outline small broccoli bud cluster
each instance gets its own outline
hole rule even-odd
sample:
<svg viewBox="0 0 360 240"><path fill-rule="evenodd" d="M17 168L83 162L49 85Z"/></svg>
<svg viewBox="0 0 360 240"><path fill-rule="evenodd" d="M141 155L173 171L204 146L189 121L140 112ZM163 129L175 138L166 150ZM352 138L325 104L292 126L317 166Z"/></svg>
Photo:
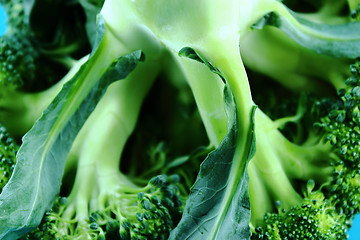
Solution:
<svg viewBox="0 0 360 240"><path fill-rule="evenodd" d="M0 60L1 64L0 73L0 84L8 88L12 86L13 89L23 87L24 83L32 83L35 79L35 73L36 69L35 60L38 56L37 51L33 47L30 41L26 37L19 34L14 34L12 35L5 35L0 38Z"/></svg>
<svg viewBox="0 0 360 240"><path fill-rule="evenodd" d="M25 84L31 84L35 79L35 72L37 67L35 62L39 55L38 51L34 47L30 39L30 31L24 19L24 8L21 0L10 1L6 0L1 0L0 3L5 9L7 14L7 29L6 34L0 37L0 60L1 64L0 69L0 84L7 88L23 88Z"/></svg>
<svg viewBox="0 0 360 240"><path fill-rule="evenodd" d="M354 169L348 168L342 165L340 165L335 168L333 180L331 184L326 188L329 193L329 198L335 205L338 211L339 212L345 214L350 220L356 214L360 212L360 169Z"/></svg>
<svg viewBox="0 0 360 240"><path fill-rule="evenodd" d="M15 165L16 159L16 155L19 148L18 144L9 136L5 128L6 127L4 127L0 125L0 192L1 194L3 188L9 180L12 174Z"/></svg>
<svg viewBox="0 0 360 240"><path fill-rule="evenodd" d="M360 112L359 108L360 104L360 71L359 64L357 63L350 66L352 75L345 82L348 87L347 89L341 89L337 92L341 100L336 102L338 104L332 104L332 109L329 109L327 116L322 117L320 126L326 131L326 138L334 147L339 156L347 165L350 164L356 166L358 165L360 157Z"/></svg>
<svg viewBox="0 0 360 240"><path fill-rule="evenodd" d="M168 177L164 175L159 175L150 180L146 191L137 193L136 200L126 207L133 210L124 212L114 210L110 211L99 211L95 212L90 215L90 228L98 233L98 239L111 239L132 240L155 239L159 240L163 239L167 239L170 232L175 226L180 219L183 207L183 203L179 196L179 190L176 185L179 181L179 176L173 175ZM125 206L119 206L120 209ZM124 202L122 204L128 204Z"/></svg>
<svg viewBox="0 0 360 240"><path fill-rule="evenodd" d="M302 203L287 210L279 208L279 213L266 213L264 220L264 227L258 227L251 239L264 239L268 240L275 239L286 239L293 240L297 239L322 240L338 240L347 238L345 221L347 220L344 215L338 213L332 202L326 200L323 194L320 190L313 191L314 181L310 180L307 185L309 193L307 194Z"/></svg>
<svg viewBox="0 0 360 240"><path fill-rule="evenodd" d="M21 238L20 240L50 240L59 239L60 236L59 236L57 228L62 224L62 221L60 217L59 218L59 213L63 210L66 205L66 198L62 197L58 197L54 203L52 209L46 212L39 226L34 230ZM66 238L60 238L63 239L68 239Z"/></svg>
<svg viewBox="0 0 360 240"><path fill-rule="evenodd" d="M67 68L66 64L56 60L47 55L46 51L40 47L39 42L35 37L29 26L29 21L25 19L23 0L0 0L0 4L4 6L7 14L7 29L5 34L0 37L0 86L2 86L6 89L19 89L23 91L30 92L41 91L51 86L62 78L67 71L66 68Z"/></svg>

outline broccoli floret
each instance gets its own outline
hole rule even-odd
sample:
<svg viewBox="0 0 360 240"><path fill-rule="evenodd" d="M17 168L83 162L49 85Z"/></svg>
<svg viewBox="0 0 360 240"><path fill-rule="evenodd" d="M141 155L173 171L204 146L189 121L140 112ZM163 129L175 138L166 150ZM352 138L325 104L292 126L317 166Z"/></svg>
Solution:
<svg viewBox="0 0 360 240"><path fill-rule="evenodd" d="M35 74L36 68L35 59L38 58L39 53L35 50L30 41L23 36L18 34L10 35L5 35L0 38L0 58L1 64L0 83L3 87L12 88L19 88L23 87L25 83L30 84L35 80Z"/></svg>
<svg viewBox="0 0 360 240"><path fill-rule="evenodd" d="M7 26L6 33L0 37L0 57L1 65L0 84L4 87L12 89L30 89L34 82L35 81L37 65L40 54L33 44L31 33L27 24L25 24L24 9L22 1L16 0L11 1L2 1L0 2L6 11L7 17Z"/></svg>
<svg viewBox="0 0 360 240"><path fill-rule="evenodd" d="M7 15L7 28L5 34L0 37L0 50L1 72L1 84L6 87L10 87L19 89L23 91L34 92L44 90L60 80L62 76L66 73L72 61L66 56L59 57L55 57L46 52L44 48L40 45L31 28L28 21L25 16L23 1L20 0L2 1L1 3L5 8Z"/></svg>
<svg viewBox="0 0 360 240"><path fill-rule="evenodd" d="M128 190L126 195L120 197L112 203L114 209L107 209L103 211L98 211L90 214L91 228L96 231L100 237L105 232L106 239L167 239L169 233L175 226L181 216L183 206L183 202L180 197L178 188L176 184L180 181L177 175L168 176L164 175L160 175L151 179L148 185L141 189ZM114 220L114 214L116 217Z"/></svg>
<svg viewBox="0 0 360 240"><path fill-rule="evenodd" d="M12 174L16 161L16 155L19 148L19 146L14 139L10 137L5 127L4 126L0 125L0 192L1 194L2 190L9 180Z"/></svg>
<svg viewBox="0 0 360 240"><path fill-rule="evenodd" d="M282 209L280 205L278 208L278 213L267 213L264 218L265 226L263 230L261 226L255 230L256 232L252 239L311 239L326 240L345 239L347 238L346 229L346 217L340 213L338 213L333 203L328 201L324 196L321 191L313 191L314 181L310 180L307 185L307 192L304 199L301 204L292 207L288 210Z"/></svg>
<svg viewBox="0 0 360 240"><path fill-rule="evenodd" d="M123 187L121 182L118 183L121 188L106 200L106 204L103 209L94 211L89 214L88 218L83 221L79 222L74 218L72 219L67 210L71 205L65 197L59 197L56 201L52 209L46 213L42 222L37 229L21 239L107 239L111 240L120 239L167 239L169 233L180 219L183 206L183 202L180 198L178 186L179 178L177 175L168 176L164 175L160 175L151 179L145 187L141 187L125 185Z"/></svg>
<svg viewBox="0 0 360 240"><path fill-rule="evenodd" d="M328 194L332 200L333 204L335 205L339 212L341 212L345 215L350 219L354 217L358 213L360 212L360 196L359 192L360 188L360 177L359 170L355 169L347 168L342 165L340 165L335 168L334 177L332 181L326 189Z"/></svg>

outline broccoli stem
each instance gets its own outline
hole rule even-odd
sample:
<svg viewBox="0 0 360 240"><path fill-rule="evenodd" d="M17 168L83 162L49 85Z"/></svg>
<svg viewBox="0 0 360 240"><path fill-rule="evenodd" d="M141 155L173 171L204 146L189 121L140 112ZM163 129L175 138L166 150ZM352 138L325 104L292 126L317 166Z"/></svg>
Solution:
<svg viewBox="0 0 360 240"><path fill-rule="evenodd" d="M250 161L248 165L247 171L249 178L250 183L249 188L249 196L256 196L256 200L257 198L261 204L260 204L255 207L251 207L251 212L250 227L254 230L255 228L263 223L264 213L267 212L273 212L274 210L273 200L267 193L266 186L263 184L262 179L260 175L257 170L256 166L252 166L254 161ZM251 202L252 205L255 205L255 202Z"/></svg>
<svg viewBox="0 0 360 240"><path fill-rule="evenodd" d="M196 62L190 59L182 57L174 56L171 60L172 64L177 68L177 75L183 75L190 87L195 99L197 105L211 145L217 148L226 134L227 130L227 117L224 108L219 107L219 103L223 103L223 94L221 90L218 94L210 94L215 85L215 89L223 89L224 84L218 76L209 71L208 67L201 63Z"/></svg>
<svg viewBox="0 0 360 240"><path fill-rule="evenodd" d="M21 137L30 129L45 109L51 102L61 89L63 85L73 77L83 63L87 60L88 56L86 56L81 59L73 63L73 65L69 72L57 83L53 86L41 92L31 93L21 92L21 90L1 88L0 91L0 122L4 124L8 130L10 134L16 137Z"/></svg>
<svg viewBox="0 0 360 240"><path fill-rule="evenodd" d="M313 179L322 182L329 180L330 173L332 172L332 167L324 167L329 165L330 157L329 153L331 150L331 145L327 143L322 143L320 137L316 144L306 144L298 145L285 138L277 128L277 124L273 121L265 114L260 110L258 110L255 115L256 126L257 146L259 147L259 151L263 150L266 154L266 147L270 152L274 152L279 159L282 167L285 171L289 175L296 179ZM274 143L277 146L274 148ZM312 139L308 140L312 142Z"/></svg>

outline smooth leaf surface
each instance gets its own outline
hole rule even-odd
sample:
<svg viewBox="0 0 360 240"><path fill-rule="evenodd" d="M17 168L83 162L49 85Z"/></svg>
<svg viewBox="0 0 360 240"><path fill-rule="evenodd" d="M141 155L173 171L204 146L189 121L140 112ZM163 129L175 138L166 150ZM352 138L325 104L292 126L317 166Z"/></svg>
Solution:
<svg viewBox="0 0 360 240"><path fill-rule="evenodd" d="M89 73L88 69L91 65L91 58L64 87L34 126L25 136L17 157L17 163L12 177L0 196L0 239L16 239L28 232L39 224L45 211L49 209L59 191L66 158L72 144L80 129L96 106L109 85L115 81L126 77L135 67L141 56L142 52L138 51L116 59L100 77L96 79Z"/></svg>
<svg viewBox="0 0 360 240"><path fill-rule="evenodd" d="M248 193L248 177L246 171L242 171L240 175L235 177L239 180L233 185L229 184L230 175L239 171L232 171L232 167L237 165L238 161L242 161L246 165L248 160L251 159L255 151L255 139L253 125L249 132L251 141L247 145L248 153L248 159L235 159L234 154L237 147L237 140L236 107L229 87L226 87L224 96L229 122L229 128L227 134L216 150L209 154L202 164L197 180L193 186L185 207L183 216L179 224L171 233L169 239L173 240L198 239L249 239L250 235L249 223L250 219L250 205Z"/></svg>
<svg viewBox="0 0 360 240"><path fill-rule="evenodd" d="M253 27L262 29L266 25L274 26L280 29L299 44L305 47L313 50L319 53L341 58L343 57L348 58L356 58L360 56L360 22L350 22L345 24L333 25L322 23L316 23L308 20L298 14L288 9L281 14L276 12L272 12L268 14L257 23Z"/></svg>

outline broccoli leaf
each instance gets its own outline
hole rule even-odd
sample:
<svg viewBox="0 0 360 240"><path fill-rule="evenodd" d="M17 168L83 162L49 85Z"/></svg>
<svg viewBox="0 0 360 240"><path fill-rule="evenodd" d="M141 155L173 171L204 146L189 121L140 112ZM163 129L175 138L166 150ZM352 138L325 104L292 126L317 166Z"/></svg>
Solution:
<svg viewBox="0 0 360 240"><path fill-rule="evenodd" d="M342 57L355 59L360 56L360 22L351 22L343 24L333 25L322 23L316 23L308 20L296 13L288 9L281 9L285 11L272 12L263 17L260 21L252 26L256 28L262 28L267 25L274 26L280 29L299 44L316 52L322 54L330 55L336 57L342 58Z"/></svg>
<svg viewBox="0 0 360 240"><path fill-rule="evenodd" d="M183 216L177 227L172 231L169 239L240 239L249 239L250 235L249 223L250 219L250 205L248 193L248 178L245 167L234 169L234 166L239 166L238 162L242 160L242 165L246 166L247 162L251 159L255 152L254 122L252 119L252 128L249 133L252 140L248 144L248 159L235 159L234 155L237 144L237 138L236 109L234 100L229 87L227 86L224 93L225 103L229 121L229 128L227 134L216 150L209 154L202 164L196 181L193 186L185 207ZM233 174L237 175L235 184L229 184L229 180ZM253 115L255 111L255 106L250 117L253 119Z"/></svg>
<svg viewBox="0 0 360 240"><path fill-rule="evenodd" d="M142 52L138 51L116 59L110 66L99 68L92 67L100 61L98 51L102 52L101 43L87 63L82 66L77 74L63 88L59 94L45 111L41 118L37 121L32 129L25 136L17 157L17 163L12 177L0 196L0 239L16 239L36 227L40 222L46 210L50 208L59 191L66 158L73 142L80 129L99 101L109 85L117 80L123 79L134 69L141 57Z"/></svg>

